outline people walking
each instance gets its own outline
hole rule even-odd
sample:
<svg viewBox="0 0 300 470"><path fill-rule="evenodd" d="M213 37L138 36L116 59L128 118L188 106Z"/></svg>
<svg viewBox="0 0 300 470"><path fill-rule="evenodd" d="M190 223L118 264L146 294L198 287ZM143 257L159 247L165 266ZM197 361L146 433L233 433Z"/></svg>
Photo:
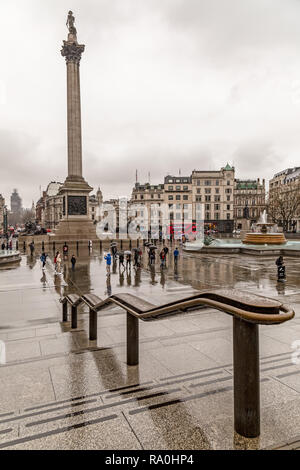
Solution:
<svg viewBox="0 0 300 470"><path fill-rule="evenodd" d="M68 254L68 246L66 242L63 247L63 254L66 255Z"/></svg>
<svg viewBox="0 0 300 470"><path fill-rule="evenodd" d="M61 257L59 250L56 254L56 272L57 274L61 274L61 260L62 262Z"/></svg>
<svg viewBox="0 0 300 470"><path fill-rule="evenodd" d="M106 256L104 256L104 258L106 261L106 268L108 275L110 274L111 260L111 254L109 253L108 252Z"/></svg>
<svg viewBox="0 0 300 470"><path fill-rule="evenodd" d="M2 251L4 251L6 246L4 241L1 246Z"/></svg>
<svg viewBox="0 0 300 470"><path fill-rule="evenodd" d="M47 256L45 252L42 252L40 259L42 263L42 270L46 269L45 268Z"/></svg>
<svg viewBox="0 0 300 470"><path fill-rule="evenodd" d="M126 270L128 270L128 268L131 269L131 266L132 256L130 252L127 252L126 257Z"/></svg>
<svg viewBox="0 0 300 470"><path fill-rule="evenodd" d="M124 260L124 254L125 253L121 252L119 254L119 271L121 266L122 266L125 271Z"/></svg>
<svg viewBox="0 0 300 470"><path fill-rule="evenodd" d="M34 243L34 242L33 240L29 245L31 254L32 256L35 248Z"/></svg>
<svg viewBox="0 0 300 470"><path fill-rule="evenodd" d="M155 263L155 257L156 259L155 250L152 248L150 248L149 251L149 259L150 265L156 264Z"/></svg>
<svg viewBox="0 0 300 470"><path fill-rule="evenodd" d="M162 249L159 256L160 256L161 263L160 267L163 269L165 267L165 263L166 257L164 249L163 251Z"/></svg>
<svg viewBox="0 0 300 470"><path fill-rule="evenodd" d="M75 270L76 262L77 261L75 255L74 257L74 253L71 258L72 271L73 271Z"/></svg>
<svg viewBox="0 0 300 470"><path fill-rule="evenodd" d="M167 257L169 250L169 249L166 245L163 249L163 250L165 254L165 261L167 261Z"/></svg>
<svg viewBox="0 0 300 470"><path fill-rule="evenodd" d="M178 264L179 252L178 247L176 247L173 254L174 256L174 265L176 268Z"/></svg>
<svg viewBox="0 0 300 470"><path fill-rule="evenodd" d="M135 267L139 267L140 263L139 262L139 250L137 249L135 249L134 254L134 265Z"/></svg>

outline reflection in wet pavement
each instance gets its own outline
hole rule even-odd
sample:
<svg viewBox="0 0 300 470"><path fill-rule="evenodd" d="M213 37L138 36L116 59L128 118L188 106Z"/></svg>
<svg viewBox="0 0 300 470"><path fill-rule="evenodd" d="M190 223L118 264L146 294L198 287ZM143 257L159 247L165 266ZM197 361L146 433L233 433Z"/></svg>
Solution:
<svg viewBox="0 0 300 470"><path fill-rule="evenodd" d="M72 270L70 260L72 253L62 261L62 275L55 275L52 252L43 273L38 252L33 256L24 254L19 268L0 271L0 339L6 343L7 364L0 367L0 447L37 449L41 448L110 449L160 448L164 449L257 448L271 446L300 434L300 368L290 361L292 341L300 339L299 306L299 258L286 258L287 283L277 283L275 258L269 257L191 255L182 253L176 268L171 257L167 260L167 268L162 270L158 258L154 266L149 266L146 251L143 256L142 268L120 269L116 261L111 267L111 274L107 275L103 252L80 249L75 255L77 259L76 268ZM62 325L60 298L69 293L94 293L103 298L119 292L130 292L156 304L191 295L195 289L217 289L222 287L235 288L282 299L296 309L296 318L288 324L277 327L260 327L261 352L262 434L260 440L243 439L233 433L232 360L232 325L230 317L211 309L205 309L140 325L140 366L127 366L125 348L126 316L117 306L98 316L98 341L88 340L88 318L86 306L79 310L78 329L71 331L69 323Z"/></svg>

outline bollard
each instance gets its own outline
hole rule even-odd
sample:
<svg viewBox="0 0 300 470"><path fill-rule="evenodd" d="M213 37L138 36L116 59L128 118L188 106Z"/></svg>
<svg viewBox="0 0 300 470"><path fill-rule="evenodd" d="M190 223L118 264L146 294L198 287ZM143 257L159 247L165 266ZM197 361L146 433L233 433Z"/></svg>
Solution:
<svg viewBox="0 0 300 470"><path fill-rule="evenodd" d="M102 251L102 240L100 240L100 251Z"/></svg>
<svg viewBox="0 0 300 470"><path fill-rule="evenodd" d="M129 245L129 249L133 248L132 247L132 241L130 238Z"/></svg>
<svg viewBox="0 0 300 470"><path fill-rule="evenodd" d="M42 241L42 251L44 251L45 250L44 241Z"/></svg>
<svg viewBox="0 0 300 470"><path fill-rule="evenodd" d="M77 327L77 306L73 306L72 304L71 315L71 327L72 329L76 329Z"/></svg>
<svg viewBox="0 0 300 470"><path fill-rule="evenodd" d="M123 247L123 241L121 238L120 244L120 248L122 251Z"/></svg>
<svg viewBox="0 0 300 470"><path fill-rule="evenodd" d="M97 340L97 312L96 312L90 308L89 313L89 339L92 340Z"/></svg>
<svg viewBox="0 0 300 470"><path fill-rule="evenodd" d="M55 242L53 242L53 250L55 253Z"/></svg>
<svg viewBox="0 0 300 470"><path fill-rule="evenodd" d="M139 237L137 240L137 248L139 248Z"/></svg>
<svg viewBox="0 0 300 470"><path fill-rule="evenodd" d="M139 362L139 329L138 318L132 315L127 312L127 365L137 365Z"/></svg>
<svg viewBox="0 0 300 470"><path fill-rule="evenodd" d="M259 361L259 335L258 324L247 322L234 316L233 321L233 347L234 369L234 421L235 431L241 435L250 438L258 437L260 433L260 384Z"/></svg>
<svg viewBox="0 0 300 470"><path fill-rule="evenodd" d="M63 311L63 317L62 321L65 322L69 321L68 320L68 305L66 301L64 302L63 303L62 309Z"/></svg>
<svg viewBox="0 0 300 470"><path fill-rule="evenodd" d="M16 250L18 250L18 239L16 242Z"/></svg>
<svg viewBox="0 0 300 470"><path fill-rule="evenodd" d="M24 240L23 245L23 250L25 253L26 249L26 244Z"/></svg>
<svg viewBox="0 0 300 470"><path fill-rule="evenodd" d="M77 253L79 250L79 243L77 240L76 245Z"/></svg>

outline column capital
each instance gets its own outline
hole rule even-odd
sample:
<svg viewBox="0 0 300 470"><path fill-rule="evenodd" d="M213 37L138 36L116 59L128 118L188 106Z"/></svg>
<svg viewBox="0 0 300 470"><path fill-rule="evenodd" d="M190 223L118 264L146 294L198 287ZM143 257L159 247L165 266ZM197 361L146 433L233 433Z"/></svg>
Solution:
<svg viewBox="0 0 300 470"><path fill-rule="evenodd" d="M61 51L61 55L66 58L65 59L67 64L71 62L75 63L79 65L81 58L81 56L85 49L85 45L81 45L76 42L72 41L63 41L63 45Z"/></svg>

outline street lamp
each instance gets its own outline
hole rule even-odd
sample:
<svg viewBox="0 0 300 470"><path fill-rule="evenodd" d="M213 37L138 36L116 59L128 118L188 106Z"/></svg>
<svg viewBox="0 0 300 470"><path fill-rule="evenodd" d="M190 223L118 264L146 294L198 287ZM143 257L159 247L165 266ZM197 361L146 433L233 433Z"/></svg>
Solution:
<svg viewBox="0 0 300 470"><path fill-rule="evenodd" d="M8 215L7 206L5 205L3 209L3 220L4 234L6 239L8 240Z"/></svg>

